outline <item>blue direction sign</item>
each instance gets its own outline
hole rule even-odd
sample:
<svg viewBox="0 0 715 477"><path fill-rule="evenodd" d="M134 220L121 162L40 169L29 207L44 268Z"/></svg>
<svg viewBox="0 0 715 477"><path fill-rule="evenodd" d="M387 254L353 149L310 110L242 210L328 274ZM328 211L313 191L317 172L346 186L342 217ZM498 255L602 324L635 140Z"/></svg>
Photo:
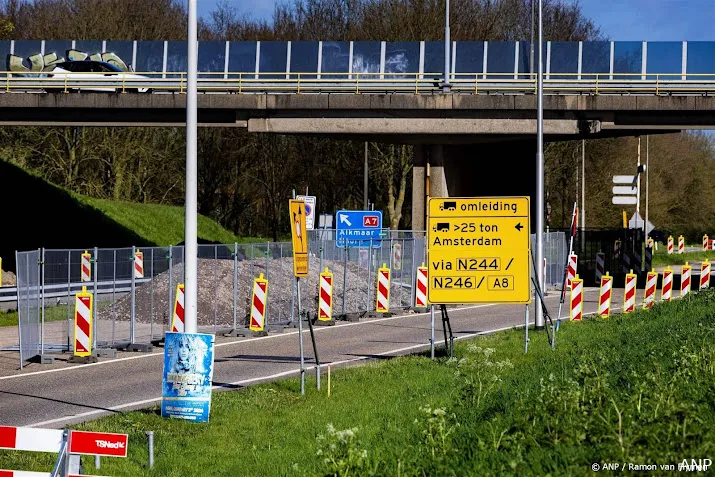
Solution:
<svg viewBox="0 0 715 477"><path fill-rule="evenodd" d="M342 247L354 248L363 247L369 247L372 239L373 248L381 248L382 215L382 211L351 211L341 210L336 212L336 247Z"/></svg>

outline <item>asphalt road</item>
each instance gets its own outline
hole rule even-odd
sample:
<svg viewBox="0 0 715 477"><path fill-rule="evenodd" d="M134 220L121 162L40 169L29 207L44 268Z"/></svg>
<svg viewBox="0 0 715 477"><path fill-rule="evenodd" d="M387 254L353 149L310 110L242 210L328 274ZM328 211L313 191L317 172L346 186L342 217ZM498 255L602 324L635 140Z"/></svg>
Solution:
<svg viewBox="0 0 715 477"><path fill-rule="evenodd" d="M67 366L21 374L0 377L0 425L57 428L116 412L152 406L160 402L163 359L161 349L152 354L138 354L87 365ZM321 364L324 373L329 362L335 367L356 365L377 359L429 350L430 314L412 314L407 316L365 320L354 323L341 322L333 327L315 327ZM288 330L283 333L249 339L216 339L214 383L216 389L237 389L251 384L299 375L298 332ZM525 319L525 305L480 305L450 310L450 320L456 339L462 339L499 330L523 326ZM597 289L586 289L585 314L596 312L597 306ZM304 341L309 372L314 375L315 371L309 332L305 326ZM558 295L547 296L547 306L555 320L558 308ZM436 336L438 345L443 345L441 319L436 312ZM613 309L619 309L622 302L622 290L614 290ZM534 339L547 339L544 332L530 335ZM530 310L531 323L534 316L532 303ZM562 314L569 313L566 305Z"/></svg>

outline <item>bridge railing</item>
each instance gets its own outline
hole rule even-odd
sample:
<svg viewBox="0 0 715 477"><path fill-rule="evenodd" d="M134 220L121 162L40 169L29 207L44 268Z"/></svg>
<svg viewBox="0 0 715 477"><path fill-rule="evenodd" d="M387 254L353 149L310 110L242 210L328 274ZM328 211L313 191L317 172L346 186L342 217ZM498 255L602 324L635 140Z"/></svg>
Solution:
<svg viewBox="0 0 715 477"><path fill-rule="evenodd" d="M442 73L322 73L316 72L246 73L201 72L197 82L198 90L204 93L232 93L236 94L267 93L307 94L312 93L382 94L397 93L421 95L441 93L444 79ZM581 74L571 73L560 73L544 80L544 93L557 95L584 94L592 95L611 94L679 95L688 94L706 95L715 92L715 74L675 74L671 73L639 75L628 73ZM69 93L76 91L103 91L121 93L142 92L187 93L187 72L173 72L162 75L154 72L119 73L108 76L97 75L97 78L75 77L70 74L53 78L47 73L30 73L0 72L3 79L5 92ZM537 86L536 75L528 73L454 73L449 82L451 92L463 94L536 94Z"/></svg>

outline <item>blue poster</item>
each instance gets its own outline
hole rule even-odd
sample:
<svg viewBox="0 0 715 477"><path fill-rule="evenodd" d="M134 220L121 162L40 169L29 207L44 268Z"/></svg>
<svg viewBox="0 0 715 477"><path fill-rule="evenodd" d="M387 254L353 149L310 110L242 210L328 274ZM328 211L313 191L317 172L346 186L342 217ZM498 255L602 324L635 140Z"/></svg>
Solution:
<svg viewBox="0 0 715 477"><path fill-rule="evenodd" d="M165 337L164 362L162 393L162 417L172 417L201 422L208 422L210 409L213 369L214 335L208 334L197 334L166 332Z"/></svg>

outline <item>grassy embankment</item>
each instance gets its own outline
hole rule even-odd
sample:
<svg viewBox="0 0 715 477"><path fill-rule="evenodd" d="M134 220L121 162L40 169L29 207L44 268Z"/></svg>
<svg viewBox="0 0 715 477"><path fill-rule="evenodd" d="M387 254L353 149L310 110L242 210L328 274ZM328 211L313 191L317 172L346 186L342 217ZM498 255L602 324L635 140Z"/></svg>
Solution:
<svg viewBox="0 0 715 477"><path fill-rule="evenodd" d="M659 245L658 249L653 255L653 266L675 266L684 265L686 261L690 263L701 262L706 259L709 261L715 261L715 251L707 251L687 252L683 254L677 254L677 244L676 242L675 254L669 255L667 253L667 247Z"/></svg>
<svg viewBox="0 0 715 477"><path fill-rule="evenodd" d="M705 458L715 453L715 409L712 398L715 387L715 291L708 291L631 314L567 324L561 329L557 351L551 351L543 334L533 334L529 354L523 354L523 331L504 332L458 344L455 359L402 358L333 373L331 397L314 389L314 382L309 379L306 396L300 397L298 379L256 386L237 392L214 393L210 424L200 424L162 419L155 409L116 415L73 428L130 433L129 459L103 459L101 469L95 472L92 457L83 458L86 472L113 476L356 475L412 476L425 475L587 475L593 463L675 464L686 458ZM0 468L48 470L52 457L1 452ZM152 471L147 470L146 429L155 431L156 465Z"/></svg>

